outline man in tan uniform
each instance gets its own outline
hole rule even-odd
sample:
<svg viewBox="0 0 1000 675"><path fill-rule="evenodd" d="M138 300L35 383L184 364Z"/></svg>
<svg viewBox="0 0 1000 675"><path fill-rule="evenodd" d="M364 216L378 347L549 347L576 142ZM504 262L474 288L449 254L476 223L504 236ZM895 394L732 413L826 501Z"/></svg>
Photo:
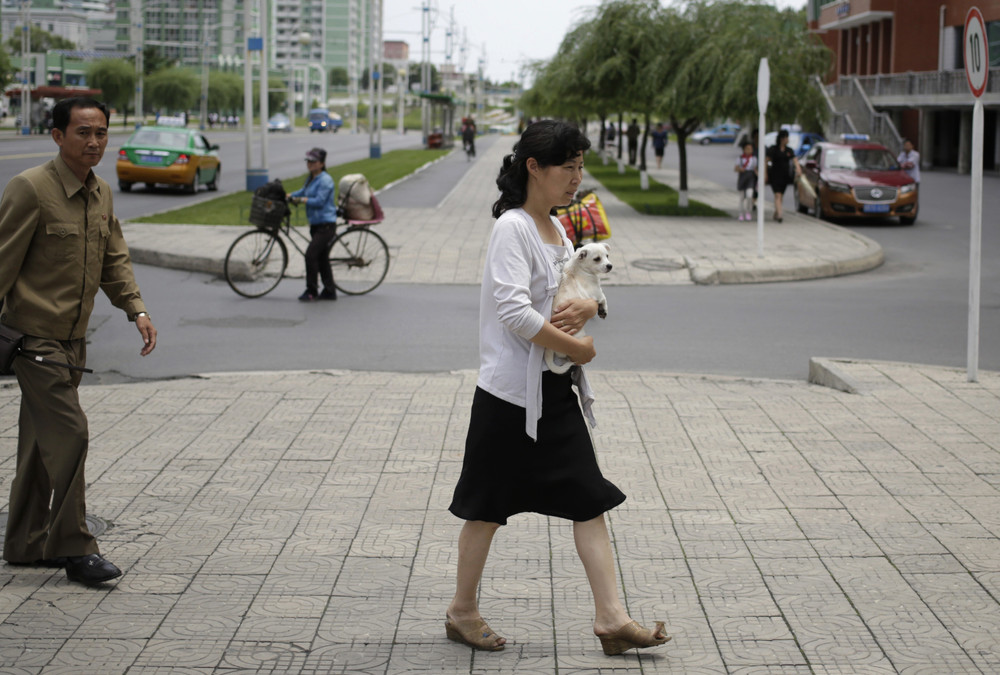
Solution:
<svg viewBox="0 0 1000 675"><path fill-rule="evenodd" d="M143 339L142 356L155 349L157 335L135 282L127 247L113 211L111 187L91 170L100 163L108 141L109 114L105 105L93 99L70 98L54 106L52 136L60 151L55 159L17 175L7 184L0 202L0 297L4 299L0 322L25 333L24 351L59 362L83 367L86 357L86 332L98 287L134 322ZM94 585L121 576L121 570L100 555L98 546L85 521L85 463L89 440L87 420L78 400L79 372L22 358L13 365L21 392L16 474L12 483L3 556L10 564L64 566L70 580Z"/></svg>

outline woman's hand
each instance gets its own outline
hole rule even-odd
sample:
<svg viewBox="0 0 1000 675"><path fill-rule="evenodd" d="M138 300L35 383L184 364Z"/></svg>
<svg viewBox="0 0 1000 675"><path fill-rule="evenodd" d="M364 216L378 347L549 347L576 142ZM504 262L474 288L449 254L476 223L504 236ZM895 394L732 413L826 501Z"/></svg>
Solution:
<svg viewBox="0 0 1000 675"><path fill-rule="evenodd" d="M585 336L575 341L580 345L574 348L572 352L566 355L577 365L584 365L592 360L596 355L596 351L594 347L592 336Z"/></svg>
<svg viewBox="0 0 1000 675"><path fill-rule="evenodd" d="M554 308L551 322L557 328L570 335L575 335L585 324L589 319L594 317L598 311L598 302L591 298L573 298L558 307Z"/></svg>

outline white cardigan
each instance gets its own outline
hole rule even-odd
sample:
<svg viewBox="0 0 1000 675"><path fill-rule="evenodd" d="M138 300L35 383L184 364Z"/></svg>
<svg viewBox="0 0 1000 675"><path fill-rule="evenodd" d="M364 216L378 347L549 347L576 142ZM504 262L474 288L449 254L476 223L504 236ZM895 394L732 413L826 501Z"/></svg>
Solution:
<svg viewBox="0 0 1000 675"><path fill-rule="evenodd" d="M526 409L526 433L537 441L537 422L542 413L541 378L544 348L530 341L542 328L552 312L552 303L560 278L530 216L522 209L507 210L495 223L488 246L481 290L480 313L480 368L477 386L498 398ZM582 368L573 371L585 414L591 426L597 426L592 409L594 397ZM572 254L573 248L559 222L553 217L552 222L564 243L567 257Z"/></svg>

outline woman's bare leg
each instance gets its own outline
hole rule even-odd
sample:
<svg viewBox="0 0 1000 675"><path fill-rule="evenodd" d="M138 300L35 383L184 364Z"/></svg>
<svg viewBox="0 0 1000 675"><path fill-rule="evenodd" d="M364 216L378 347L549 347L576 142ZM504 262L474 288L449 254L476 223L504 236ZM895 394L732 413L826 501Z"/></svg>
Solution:
<svg viewBox="0 0 1000 675"><path fill-rule="evenodd" d="M594 596L595 606L594 631L596 635L607 635L615 632L632 620L619 598L616 579L616 567L604 514L592 520L574 523L574 537L578 553L582 561Z"/></svg>
<svg viewBox="0 0 1000 675"><path fill-rule="evenodd" d="M447 617L458 622L472 620L481 618L478 606L478 589L494 535L500 524L481 521L466 521L459 536L458 547L458 561L456 593L447 610ZM499 646L507 641L501 637L496 641Z"/></svg>

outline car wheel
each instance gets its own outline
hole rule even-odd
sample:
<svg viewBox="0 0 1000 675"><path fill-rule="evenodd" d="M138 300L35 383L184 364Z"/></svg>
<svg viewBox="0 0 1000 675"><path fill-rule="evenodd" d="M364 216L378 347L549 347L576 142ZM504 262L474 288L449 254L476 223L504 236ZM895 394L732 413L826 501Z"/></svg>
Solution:
<svg viewBox="0 0 1000 675"><path fill-rule="evenodd" d="M199 186L199 174L197 170L196 170L192 179L191 183L184 187L189 194L194 194L198 192Z"/></svg>
<svg viewBox="0 0 1000 675"><path fill-rule="evenodd" d="M707 145L711 142L709 138L704 138L699 141L700 145L704 145L703 146Z"/></svg>
<svg viewBox="0 0 1000 675"><path fill-rule="evenodd" d="M133 184L130 182L123 181L119 181L119 187L120 191L125 192L130 192Z"/></svg>
<svg viewBox="0 0 1000 675"><path fill-rule="evenodd" d="M207 183L206 186L209 191L218 191L218 183L221 176L221 163L216 169L214 174L212 180Z"/></svg>
<svg viewBox="0 0 1000 675"><path fill-rule="evenodd" d="M822 192L818 185L816 191L816 197L814 205L814 215L818 218L824 220L829 220L829 217L824 213L822 205Z"/></svg>
<svg viewBox="0 0 1000 675"><path fill-rule="evenodd" d="M912 217L902 216L899 217L899 221L900 225L913 225L917 218L916 214Z"/></svg>

